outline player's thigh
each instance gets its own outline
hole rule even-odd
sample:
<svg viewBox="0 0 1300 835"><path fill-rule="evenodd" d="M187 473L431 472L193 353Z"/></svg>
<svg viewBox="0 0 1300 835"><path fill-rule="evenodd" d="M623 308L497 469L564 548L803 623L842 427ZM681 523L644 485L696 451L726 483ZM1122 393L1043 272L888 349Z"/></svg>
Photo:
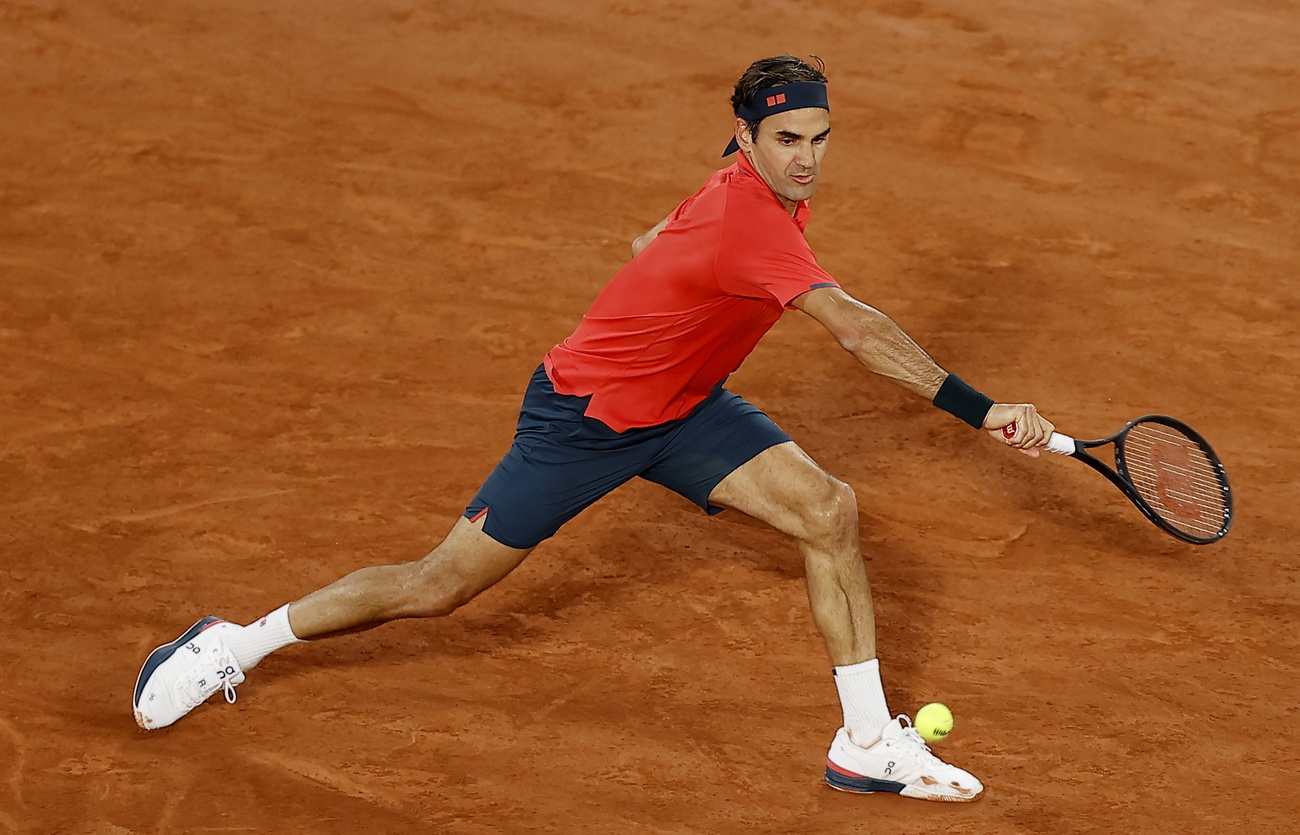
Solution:
<svg viewBox="0 0 1300 835"><path fill-rule="evenodd" d="M856 523L856 502L851 488L828 473L794 442L790 441L768 448L732 472L715 487L708 498L711 503L741 511L799 539L812 538Z"/></svg>
<svg viewBox="0 0 1300 835"><path fill-rule="evenodd" d="M533 548L516 548L503 544L490 536L483 530L483 518L476 521L460 517L445 540L419 562L417 580L421 585L438 587L448 592L467 597L474 595L501 580L522 562Z"/></svg>

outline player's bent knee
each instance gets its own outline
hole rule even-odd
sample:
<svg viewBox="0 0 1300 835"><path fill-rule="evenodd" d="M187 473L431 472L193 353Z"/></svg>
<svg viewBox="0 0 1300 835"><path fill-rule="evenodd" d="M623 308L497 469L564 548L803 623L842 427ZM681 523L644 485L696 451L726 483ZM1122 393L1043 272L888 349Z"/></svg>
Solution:
<svg viewBox="0 0 1300 835"><path fill-rule="evenodd" d="M403 612L405 617L442 617L450 614L473 599L482 589L481 584L475 582L473 578L445 568L416 562L413 566L412 576L406 585Z"/></svg>
<svg viewBox="0 0 1300 835"><path fill-rule="evenodd" d="M408 595L404 609L404 614L409 617L441 617L449 615L470 601L475 595L466 589L439 584L434 586L415 589Z"/></svg>
<svg viewBox="0 0 1300 835"><path fill-rule="evenodd" d="M827 545L831 545L857 535L858 513L856 494L851 486L828 475L824 487L816 497L810 497L802 512L806 540Z"/></svg>

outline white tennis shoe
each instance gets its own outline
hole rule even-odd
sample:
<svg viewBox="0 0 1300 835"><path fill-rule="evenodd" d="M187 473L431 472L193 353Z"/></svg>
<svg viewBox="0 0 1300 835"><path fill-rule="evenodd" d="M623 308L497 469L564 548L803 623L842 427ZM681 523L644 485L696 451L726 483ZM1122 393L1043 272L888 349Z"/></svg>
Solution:
<svg viewBox="0 0 1300 835"><path fill-rule="evenodd" d="M906 797L935 801L966 802L976 800L983 790L983 784L968 772L946 763L936 757L905 715L901 715L884 726L880 740L866 749L851 741L846 728L839 729L828 752L825 780L831 787L841 791L857 793L890 792Z"/></svg>
<svg viewBox="0 0 1300 835"><path fill-rule="evenodd" d="M241 627L219 618L209 616L201 619L177 639L153 650L146 660L137 680L133 702L134 715L137 723L142 729L153 730L169 726L219 691L223 692L228 703L236 702L235 687L245 681L245 675L222 638L223 634Z"/></svg>

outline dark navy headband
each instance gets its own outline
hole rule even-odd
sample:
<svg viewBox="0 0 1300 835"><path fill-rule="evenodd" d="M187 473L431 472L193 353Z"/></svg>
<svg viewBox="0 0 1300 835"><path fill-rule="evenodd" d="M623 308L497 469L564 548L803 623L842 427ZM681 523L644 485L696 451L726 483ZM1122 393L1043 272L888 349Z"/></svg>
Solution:
<svg viewBox="0 0 1300 835"><path fill-rule="evenodd" d="M825 83L805 81L791 83L759 90L737 108L735 115L747 121L754 121L786 111L808 108L820 108L829 110ZM723 154L724 157L737 152L739 147L734 135Z"/></svg>

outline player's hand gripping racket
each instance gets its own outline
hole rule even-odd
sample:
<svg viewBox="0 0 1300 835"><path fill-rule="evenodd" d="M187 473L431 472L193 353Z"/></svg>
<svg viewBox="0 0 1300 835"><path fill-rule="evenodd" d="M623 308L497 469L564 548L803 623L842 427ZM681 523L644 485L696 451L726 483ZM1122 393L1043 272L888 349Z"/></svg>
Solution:
<svg viewBox="0 0 1300 835"><path fill-rule="evenodd" d="M1226 473L1216 454L1202 436L1180 421L1164 415L1148 415L1133 420L1112 436L1097 440L1078 440L1055 431L1045 447L1049 451L1078 459L1102 474L1121 490L1150 521L1173 536L1193 544L1207 544L1221 539L1229 530L1233 517L1233 497ZM1108 445L1112 445L1113 467L1088 452ZM1013 423L1003 428L1004 437L1014 438L1018 427Z"/></svg>

